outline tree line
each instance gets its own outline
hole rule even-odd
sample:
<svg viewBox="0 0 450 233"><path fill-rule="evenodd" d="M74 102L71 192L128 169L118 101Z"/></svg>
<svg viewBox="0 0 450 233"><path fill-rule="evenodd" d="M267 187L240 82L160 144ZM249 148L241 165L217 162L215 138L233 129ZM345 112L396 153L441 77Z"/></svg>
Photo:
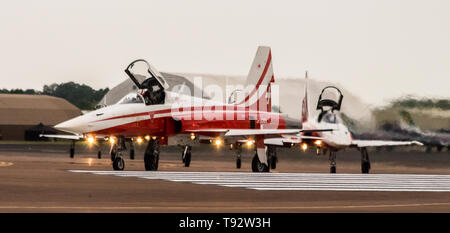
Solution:
<svg viewBox="0 0 450 233"><path fill-rule="evenodd" d="M438 108L444 110L450 110L450 100L448 99L425 99L406 98L402 98L393 101L392 104L393 107L417 108Z"/></svg>
<svg viewBox="0 0 450 233"><path fill-rule="evenodd" d="M89 86L84 84L80 84L73 82L67 82L67 83L44 85L42 91L31 89L9 89L11 90L4 89L0 89L0 93L7 94L23 94L46 95L53 96L63 98L82 110L93 110L98 103L109 90L109 88L107 88L96 90Z"/></svg>

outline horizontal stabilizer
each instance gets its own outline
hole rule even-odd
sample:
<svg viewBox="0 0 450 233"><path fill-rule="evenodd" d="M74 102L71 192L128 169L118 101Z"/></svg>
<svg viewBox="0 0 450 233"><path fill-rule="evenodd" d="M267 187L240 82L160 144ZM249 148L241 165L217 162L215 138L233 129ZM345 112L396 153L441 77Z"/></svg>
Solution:
<svg viewBox="0 0 450 233"><path fill-rule="evenodd" d="M79 140L83 138L83 136L77 135L59 135L43 134L38 135L41 137L54 138L64 139Z"/></svg>
<svg viewBox="0 0 450 233"><path fill-rule="evenodd" d="M374 140L353 140L352 143L353 146L362 147L372 147L389 146L393 146L412 145L416 145L423 146L423 143L416 141L394 141Z"/></svg>

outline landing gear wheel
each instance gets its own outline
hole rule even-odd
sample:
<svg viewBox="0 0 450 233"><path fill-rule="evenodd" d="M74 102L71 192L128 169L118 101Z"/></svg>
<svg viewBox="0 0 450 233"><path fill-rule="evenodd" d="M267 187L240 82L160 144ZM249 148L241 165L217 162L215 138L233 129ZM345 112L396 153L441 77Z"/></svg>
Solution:
<svg viewBox="0 0 450 233"><path fill-rule="evenodd" d="M329 153L330 169L330 173L336 173L336 151L331 151L330 149Z"/></svg>
<svg viewBox="0 0 450 233"><path fill-rule="evenodd" d="M152 140L149 142L144 155L144 160L145 170L150 171L155 171L158 169L159 159L159 146L158 141L154 140Z"/></svg>
<svg viewBox="0 0 450 233"><path fill-rule="evenodd" d="M191 153L189 149L184 158L184 161L185 167L189 167L190 166L191 158Z"/></svg>
<svg viewBox="0 0 450 233"><path fill-rule="evenodd" d="M256 153L252 160L252 171L255 172L269 172L269 167L265 164L260 162L260 161L257 154Z"/></svg>
<svg viewBox="0 0 450 233"><path fill-rule="evenodd" d="M99 158L97 159L101 159L101 151L98 151L97 157Z"/></svg>
<svg viewBox="0 0 450 233"><path fill-rule="evenodd" d="M270 159L270 165L271 169L276 169L277 163L277 158L278 157L274 156Z"/></svg>
<svg viewBox="0 0 450 233"><path fill-rule="evenodd" d="M242 164L241 158L237 158L236 161L236 168L239 169L241 168L241 162Z"/></svg>
<svg viewBox="0 0 450 233"><path fill-rule="evenodd" d="M136 150L132 149L130 151L130 159L133 160L135 159L135 151Z"/></svg>
<svg viewBox="0 0 450 233"><path fill-rule="evenodd" d="M113 165L113 169L116 170L124 170L125 166L125 163L122 157L121 156L117 156L114 160Z"/></svg>
<svg viewBox="0 0 450 233"><path fill-rule="evenodd" d="M368 153L367 148L364 147L360 149L361 155L361 172L364 174L368 174L371 168L370 161Z"/></svg>
<svg viewBox="0 0 450 233"><path fill-rule="evenodd" d="M363 162L361 165L361 170L363 174L368 174L370 170L370 163L368 162Z"/></svg>
<svg viewBox="0 0 450 233"><path fill-rule="evenodd" d="M74 158L74 148L70 148L70 158Z"/></svg>
<svg viewBox="0 0 450 233"><path fill-rule="evenodd" d="M330 169L330 173L336 173L336 167L335 166L331 166Z"/></svg>

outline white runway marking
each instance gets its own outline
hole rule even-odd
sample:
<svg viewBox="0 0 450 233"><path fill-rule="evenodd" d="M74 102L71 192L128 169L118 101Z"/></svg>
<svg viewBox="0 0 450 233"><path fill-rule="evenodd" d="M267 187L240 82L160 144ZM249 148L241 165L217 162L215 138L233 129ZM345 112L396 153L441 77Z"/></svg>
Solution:
<svg viewBox="0 0 450 233"><path fill-rule="evenodd" d="M209 184L228 187L236 187L259 190L312 190L335 191L400 191L423 192L450 192L450 175L429 175L407 174L327 174L285 173L254 173L232 172L171 172L137 171L106 171L70 170L70 172L120 176L127 177L135 177L147 179L158 179L179 182L188 182L196 184Z"/></svg>

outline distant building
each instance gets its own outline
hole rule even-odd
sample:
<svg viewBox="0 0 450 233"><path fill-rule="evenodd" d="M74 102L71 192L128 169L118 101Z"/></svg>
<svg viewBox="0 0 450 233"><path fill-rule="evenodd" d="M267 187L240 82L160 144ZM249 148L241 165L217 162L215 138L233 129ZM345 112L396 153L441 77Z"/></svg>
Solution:
<svg viewBox="0 0 450 233"><path fill-rule="evenodd" d="M82 114L80 110L66 100L61 98L44 95L3 94L0 94L0 139L5 140L22 140L35 138L35 136L29 136L35 134L41 129L45 132L51 132L50 126L53 126L59 123Z"/></svg>

